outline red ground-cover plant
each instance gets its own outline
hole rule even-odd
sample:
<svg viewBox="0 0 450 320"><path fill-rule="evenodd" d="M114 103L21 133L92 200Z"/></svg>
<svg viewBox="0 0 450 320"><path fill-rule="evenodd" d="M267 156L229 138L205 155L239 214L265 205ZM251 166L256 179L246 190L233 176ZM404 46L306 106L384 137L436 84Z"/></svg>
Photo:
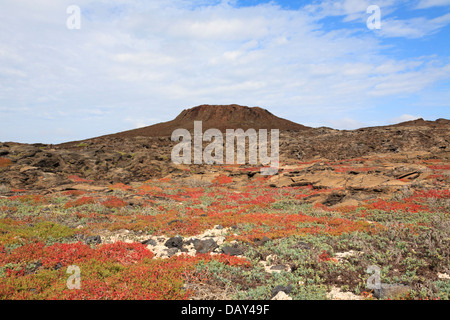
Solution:
<svg viewBox="0 0 450 320"><path fill-rule="evenodd" d="M0 266L9 263L16 263L14 264L23 263L27 263L40 260L38 259L42 256L44 245L43 243L31 243L19 247L15 249L8 254L7 252L3 252L0 256Z"/></svg>
<svg viewBox="0 0 450 320"><path fill-rule="evenodd" d="M188 299L192 292L183 289L184 279L195 280L193 272L196 265L200 263L207 263L214 260L232 266L245 268L250 267L250 263L247 259L223 255L198 254L194 256L184 255L174 256L168 259L154 259L154 254L143 245L139 243L129 243L117 242L113 244L102 245L94 249L82 243L70 244L59 244L45 247L43 243L29 244L15 249L8 253L0 247L0 267L8 263L13 263L24 267L20 269L7 267L4 277L0 278L0 299L87 299L91 300L104 299L144 299L148 300L159 299ZM67 266L74 264L79 266L81 273L81 288L72 291L66 287L67 273ZM32 272L27 272L25 266L31 262L41 262L39 269ZM60 264L58 268L54 268L56 264Z"/></svg>
<svg viewBox="0 0 450 320"><path fill-rule="evenodd" d="M79 242L74 244L63 244L59 243L51 246L45 247L42 250L40 261L42 262L44 266L50 268L56 266L59 262L62 266L66 266L79 263L90 259L95 257L95 251L85 244Z"/></svg>
<svg viewBox="0 0 450 320"><path fill-rule="evenodd" d="M85 197L82 197L72 201L68 201L65 205L65 207L66 209L74 207L76 207L88 204L93 204L95 203L95 199L93 197L87 196L83 196Z"/></svg>
<svg viewBox="0 0 450 320"><path fill-rule="evenodd" d="M128 205L127 204L125 201L124 201L116 197L109 197L108 199L103 202L101 202L102 205L108 208L122 208Z"/></svg>
<svg viewBox="0 0 450 320"><path fill-rule="evenodd" d="M373 202L364 206L364 207L370 210L379 210L388 212L392 211L394 212L403 211L408 212L415 213L426 210L425 206L420 204L407 202L390 201L382 200L384 199L380 199Z"/></svg>
<svg viewBox="0 0 450 320"><path fill-rule="evenodd" d="M433 190L424 190L416 191L412 197L406 199L410 200L413 200L419 198L431 198L446 199L450 199L450 190L435 190L431 189Z"/></svg>
<svg viewBox="0 0 450 320"><path fill-rule="evenodd" d="M52 268L58 263L64 266L80 263L93 259L100 262L111 262L124 264L136 263L146 258L152 259L155 255L143 245L139 243L128 243L118 242L111 244L105 244L96 249L94 249L87 245L81 242L68 244L62 243L58 243L50 246L46 246L41 242L25 244L8 254L5 251L0 257L0 265L11 263L17 264L34 262L39 261L46 267Z"/></svg>
<svg viewBox="0 0 450 320"><path fill-rule="evenodd" d="M12 165L12 160L11 160L7 158L0 158L0 168L5 168L11 165Z"/></svg>
<svg viewBox="0 0 450 320"><path fill-rule="evenodd" d="M112 185L108 188L112 190L128 191L133 189L132 187L122 183L117 183Z"/></svg>
<svg viewBox="0 0 450 320"><path fill-rule="evenodd" d="M322 262L332 261L333 262L337 262L339 261L335 258L332 258L324 249L319 256L319 261Z"/></svg>
<svg viewBox="0 0 450 320"><path fill-rule="evenodd" d="M144 184L146 185L139 186L138 189L138 195L154 194L158 195L162 193L163 191L163 189L157 186L155 186Z"/></svg>
<svg viewBox="0 0 450 320"><path fill-rule="evenodd" d="M296 164L301 165L308 165L317 163L321 161L322 160L313 160L311 161L303 162L299 162Z"/></svg>
<svg viewBox="0 0 450 320"><path fill-rule="evenodd" d="M15 206L0 206L0 212L17 212L18 208Z"/></svg>
<svg viewBox="0 0 450 320"><path fill-rule="evenodd" d="M63 195L68 196L81 196L85 194L87 192L80 190L69 190L62 192Z"/></svg>
<svg viewBox="0 0 450 320"><path fill-rule="evenodd" d="M14 201L19 201L24 203L35 204L39 205L42 204L46 204L48 203L48 199L45 196L41 195L35 195L29 194L31 195L18 195L9 197L8 199Z"/></svg>
<svg viewBox="0 0 450 320"><path fill-rule="evenodd" d="M432 165L427 167L433 170L450 170L450 165Z"/></svg>
<svg viewBox="0 0 450 320"><path fill-rule="evenodd" d="M227 184L233 182L233 179L231 177L223 175L219 175L219 176L215 178L212 182L220 185Z"/></svg>
<svg viewBox="0 0 450 320"><path fill-rule="evenodd" d="M421 162L426 163L435 163L442 162L442 160L440 159L427 159L429 160L424 160Z"/></svg>
<svg viewBox="0 0 450 320"><path fill-rule="evenodd" d="M139 243L127 243L117 242L115 243L102 245L97 251L99 257L109 260L113 262L118 262L124 264L136 263L146 258L152 259L154 256L153 252L147 249L146 246Z"/></svg>

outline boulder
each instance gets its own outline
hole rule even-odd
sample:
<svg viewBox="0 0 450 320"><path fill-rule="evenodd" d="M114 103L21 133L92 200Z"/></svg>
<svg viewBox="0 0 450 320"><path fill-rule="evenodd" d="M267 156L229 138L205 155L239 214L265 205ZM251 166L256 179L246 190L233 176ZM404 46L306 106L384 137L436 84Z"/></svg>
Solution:
<svg viewBox="0 0 450 320"><path fill-rule="evenodd" d="M176 236L169 239L165 242L165 246L169 248L174 248L181 249L183 245L183 240L180 236Z"/></svg>
<svg viewBox="0 0 450 320"><path fill-rule="evenodd" d="M218 248L218 244L212 239L205 239L207 240L197 241L194 245L194 247L197 252L203 254L210 252Z"/></svg>
<svg viewBox="0 0 450 320"><path fill-rule="evenodd" d="M386 284L382 283L379 289L374 289L373 293L376 298L381 299L391 298L397 296L404 294L405 294L411 290L411 287L405 285L399 284Z"/></svg>
<svg viewBox="0 0 450 320"><path fill-rule="evenodd" d="M222 252L227 255L236 256L243 255L244 251L242 247L236 244L232 245L234 246L225 246L222 248Z"/></svg>
<svg viewBox="0 0 450 320"><path fill-rule="evenodd" d="M285 292L283 293L287 294L291 293L293 288L292 287L291 285L284 286L280 285L279 285L274 288L273 289L271 293L272 298L276 296L279 292Z"/></svg>

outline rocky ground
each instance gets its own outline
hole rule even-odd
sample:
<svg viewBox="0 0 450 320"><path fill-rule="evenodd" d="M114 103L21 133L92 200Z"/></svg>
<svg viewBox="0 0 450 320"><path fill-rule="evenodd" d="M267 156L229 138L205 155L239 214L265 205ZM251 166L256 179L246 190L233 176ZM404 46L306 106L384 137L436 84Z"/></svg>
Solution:
<svg viewBox="0 0 450 320"><path fill-rule="evenodd" d="M291 123L280 135L280 169L275 176L261 176L259 165L175 165L171 160L171 151L175 143L167 136L155 136L160 128L169 131L168 125L59 145L0 143L0 299L35 299L59 298L116 299L141 297L151 299L381 299L393 298L414 299L450 299L449 269L450 209L449 191L450 160L449 120L440 119L434 122L420 120L393 126L344 131L322 128L314 129ZM66 290L64 272L70 264L80 265L87 285L77 291ZM218 115L209 113L210 108L184 111L176 120L177 126L200 115L206 124L216 125ZM376 289L367 288L371 266L380 267L381 286ZM261 117L263 126L272 118L263 109L256 109L236 117ZM142 278L142 273L156 276L152 283ZM233 111L218 116L231 117Z"/></svg>

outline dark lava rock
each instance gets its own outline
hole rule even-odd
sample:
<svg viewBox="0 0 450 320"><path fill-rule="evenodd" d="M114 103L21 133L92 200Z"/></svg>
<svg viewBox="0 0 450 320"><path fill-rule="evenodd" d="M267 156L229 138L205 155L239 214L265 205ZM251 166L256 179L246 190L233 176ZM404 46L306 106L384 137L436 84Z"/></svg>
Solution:
<svg viewBox="0 0 450 320"><path fill-rule="evenodd" d="M346 196L345 194L333 193L332 192L322 204L326 206L332 206L337 204L343 201L343 200Z"/></svg>
<svg viewBox="0 0 450 320"><path fill-rule="evenodd" d="M27 274L31 274L35 272L44 265L43 264L39 259L39 261L34 264L34 265L32 264L30 268L26 268L28 269L24 272Z"/></svg>
<svg viewBox="0 0 450 320"><path fill-rule="evenodd" d="M312 248L312 245L308 243L300 241L301 242L296 243L293 248L297 248L305 250L308 250Z"/></svg>
<svg viewBox="0 0 450 320"><path fill-rule="evenodd" d="M194 238L195 239L191 239L184 241L184 244L187 245L193 244L194 246L199 242L201 242L201 240Z"/></svg>
<svg viewBox="0 0 450 320"><path fill-rule="evenodd" d="M178 223L183 223L183 220L174 219L176 220L172 220L169 222L168 223L169 226L175 223L180 222Z"/></svg>
<svg viewBox="0 0 450 320"><path fill-rule="evenodd" d="M61 269L63 266L59 261L55 266L54 269L57 270Z"/></svg>
<svg viewBox="0 0 450 320"><path fill-rule="evenodd" d="M165 242L165 246L169 248L174 248L181 249L183 244L183 240L180 236L176 236L169 239Z"/></svg>
<svg viewBox="0 0 450 320"><path fill-rule="evenodd" d="M275 297L278 293L278 292L282 291L286 293L287 294L291 293L292 289L293 289L291 285L286 286L278 285L273 289L271 293L273 295L271 296L272 298Z"/></svg>
<svg viewBox="0 0 450 320"><path fill-rule="evenodd" d="M212 251L217 248L218 248L218 244L212 239L208 239L201 241L197 241L194 245L195 250L200 253L204 254Z"/></svg>
<svg viewBox="0 0 450 320"><path fill-rule="evenodd" d="M243 255L244 251L244 249L240 246L236 244L232 245L234 246L224 246L222 249L222 251L224 254L234 256Z"/></svg>
<svg viewBox="0 0 450 320"><path fill-rule="evenodd" d="M274 266L273 266L269 269L276 271L283 271L287 268L283 265L276 265Z"/></svg>
<svg viewBox="0 0 450 320"><path fill-rule="evenodd" d="M58 158L55 154L49 153L40 153L40 155L35 157L37 158L33 161L33 166L41 168L49 169L52 168L56 168L60 166L60 162Z"/></svg>
<svg viewBox="0 0 450 320"><path fill-rule="evenodd" d="M157 242L156 241L152 239L150 239L140 242L145 245L149 245L156 246L157 244Z"/></svg>
<svg viewBox="0 0 450 320"><path fill-rule="evenodd" d="M265 236L261 239L255 239L254 244L260 246L266 245L264 244L266 243L271 240L271 239Z"/></svg>
<svg viewBox="0 0 450 320"><path fill-rule="evenodd" d="M85 243L89 245L91 244L98 245L96 244L101 244L102 240L101 242L101 237L99 236L90 236L85 239Z"/></svg>
<svg viewBox="0 0 450 320"><path fill-rule="evenodd" d="M178 248L168 248L170 249L166 249L166 251L169 257L171 257L177 253L179 251Z"/></svg>
<svg viewBox="0 0 450 320"><path fill-rule="evenodd" d="M375 297L379 299L383 299L400 295L405 294L411 290L411 287L401 284L386 284L382 283L380 289L374 289L373 293Z"/></svg>

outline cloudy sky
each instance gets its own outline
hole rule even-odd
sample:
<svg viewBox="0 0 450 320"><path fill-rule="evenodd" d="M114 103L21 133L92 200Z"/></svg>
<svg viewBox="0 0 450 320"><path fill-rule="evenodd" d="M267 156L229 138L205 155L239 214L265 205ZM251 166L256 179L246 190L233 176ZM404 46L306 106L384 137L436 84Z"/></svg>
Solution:
<svg viewBox="0 0 450 320"><path fill-rule="evenodd" d="M228 0L0 0L0 141L57 143L88 138L171 120L183 110L202 104L237 104L263 107L277 115L299 123L315 127L324 126L346 129L389 124L421 117L430 120L450 117L450 0L337 0L300 1ZM381 29L373 29L373 11L366 12L370 5L378 5L381 15ZM76 11L68 10L72 4L80 9L79 30Z"/></svg>

